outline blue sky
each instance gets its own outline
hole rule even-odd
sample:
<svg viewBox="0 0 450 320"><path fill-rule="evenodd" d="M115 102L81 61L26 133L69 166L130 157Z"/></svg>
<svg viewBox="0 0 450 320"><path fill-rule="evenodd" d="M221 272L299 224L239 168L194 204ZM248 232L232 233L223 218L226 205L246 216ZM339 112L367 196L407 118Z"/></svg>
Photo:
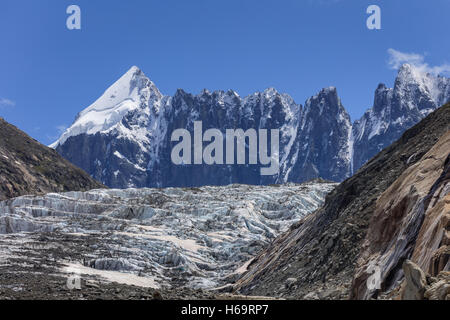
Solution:
<svg viewBox="0 0 450 320"><path fill-rule="evenodd" d="M44 144L48 144L58 137L58 131L71 124L76 114L97 99L107 88L133 65L139 66L155 83L163 93L172 95L179 87L196 94L203 89L234 89L242 96L271 87L290 94L299 103L303 104L307 98L327 86L336 86L343 103L354 121L372 104L374 91L380 81L392 86L396 73L388 59L409 60L446 72L450 61L450 49L448 15L450 8L450 0L432 0L428 1L408 0L369 1L361 0L182 0L131 0L127 1L75 0L2 0L0 6L0 115ZM66 8L72 4L79 5L82 11L82 30L67 30L66 25ZM366 7L374 3L381 7L382 30L368 30L366 26Z"/></svg>

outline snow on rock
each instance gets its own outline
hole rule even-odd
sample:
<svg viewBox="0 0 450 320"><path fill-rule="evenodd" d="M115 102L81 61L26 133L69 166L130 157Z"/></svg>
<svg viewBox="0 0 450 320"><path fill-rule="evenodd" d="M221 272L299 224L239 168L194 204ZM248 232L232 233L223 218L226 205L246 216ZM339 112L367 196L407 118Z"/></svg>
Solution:
<svg viewBox="0 0 450 320"><path fill-rule="evenodd" d="M100 132L105 132L119 123L126 114L142 107L142 103L146 103L151 99L155 102L161 99L162 95L156 87L144 74L138 67L134 66L104 92L104 94L91 105L79 113L74 123L62 135L62 136L49 147L56 148L59 144L63 144L69 137L78 135L82 133L93 134Z"/></svg>

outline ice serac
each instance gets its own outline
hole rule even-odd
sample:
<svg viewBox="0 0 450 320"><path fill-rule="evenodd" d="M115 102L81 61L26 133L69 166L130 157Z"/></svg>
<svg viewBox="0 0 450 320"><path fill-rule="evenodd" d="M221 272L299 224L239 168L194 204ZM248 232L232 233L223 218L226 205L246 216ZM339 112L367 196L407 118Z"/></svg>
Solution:
<svg viewBox="0 0 450 320"><path fill-rule="evenodd" d="M363 117L354 123L353 128L354 145L353 170L355 171L380 151L398 139L404 131L418 122L431 112L450 100L450 79L426 73L415 67L405 63L399 70L397 77L395 81L394 88L387 88L384 84L380 84L376 90L373 107L366 112Z"/></svg>
<svg viewBox="0 0 450 320"><path fill-rule="evenodd" d="M210 92L206 89L195 95L180 89L172 96L162 95L151 80L136 67L132 68L114 84L95 102L79 114L75 122L52 146L63 156L108 186L116 188L141 187L176 187L214 185L226 185L232 183L263 185L274 183L301 182L318 177L335 181L342 181L350 176L374 155L400 137L402 133L450 98L450 79L427 74L409 65L403 65L399 72L393 89L381 84L376 90L373 107L366 112L362 118L352 124L349 116L341 102L334 87L325 88L307 100L304 107L293 100L289 95L271 88L241 98L234 90ZM174 165L171 160L171 151L176 142L171 142L171 135L174 130L185 127L193 135L194 121L203 121L203 131L215 127L225 135L226 129L280 129L279 153L280 169L278 174L270 176L260 176L261 165Z"/></svg>
<svg viewBox="0 0 450 320"><path fill-rule="evenodd" d="M315 182L298 185L261 186L233 185L222 187L180 188L151 189L97 190L86 192L54 193L41 196L24 196L0 202L0 264L8 267L9 273L15 274L19 264L59 267L71 260L71 267L84 274L94 274L100 277L110 277L112 272L120 279L142 279L141 283L153 282L158 287L171 286L175 287L214 288L234 281L247 267L251 259L274 238L288 229L290 225L312 212L322 204L326 194L334 188L336 184ZM61 246L65 248L55 256L53 251ZM60 273L62 270L51 270L50 273ZM38 270L29 270L34 274Z"/></svg>

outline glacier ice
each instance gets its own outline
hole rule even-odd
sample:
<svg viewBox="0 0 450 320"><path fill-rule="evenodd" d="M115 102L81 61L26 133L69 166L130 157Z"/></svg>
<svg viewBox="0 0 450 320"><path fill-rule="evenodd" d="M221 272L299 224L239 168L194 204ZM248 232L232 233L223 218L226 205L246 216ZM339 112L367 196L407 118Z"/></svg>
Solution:
<svg viewBox="0 0 450 320"><path fill-rule="evenodd" d="M52 193L42 196L24 196L0 202L0 247L7 247L9 252L21 252L23 241L31 242L34 235L40 234L50 239L67 239L57 245L67 246L69 237L74 245L84 243L75 257L67 257L70 266L79 264L83 270L92 269L94 274L104 271L108 279L111 272L118 272L151 279L159 286L188 286L194 288L217 287L230 282L245 270L251 259L274 238L289 228L292 224L319 207L323 202L326 194L334 188L334 183L312 183L265 186L233 185L217 187L149 189L102 189L83 192ZM61 253L64 258L64 249Z"/></svg>

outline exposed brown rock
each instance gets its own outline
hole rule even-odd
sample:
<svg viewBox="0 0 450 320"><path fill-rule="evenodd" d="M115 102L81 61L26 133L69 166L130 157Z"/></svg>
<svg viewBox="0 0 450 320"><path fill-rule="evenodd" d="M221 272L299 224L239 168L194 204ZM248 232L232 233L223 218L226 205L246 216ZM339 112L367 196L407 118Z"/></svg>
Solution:
<svg viewBox="0 0 450 320"><path fill-rule="evenodd" d="M42 194L50 192L76 191L81 190L83 191L95 188L105 188L102 184L94 180L86 173L61 157L56 151L41 144L1 118L0 119L0 200L3 200L14 197L27 194Z"/></svg>
<svg viewBox="0 0 450 320"><path fill-rule="evenodd" d="M426 277L425 273L420 269L421 268L409 260L406 260L403 264L403 270L405 277L405 286L402 293L402 300L423 300L427 284Z"/></svg>
<svg viewBox="0 0 450 320"><path fill-rule="evenodd" d="M406 260L403 265L404 278L401 285L398 290L394 290L394 295L392 295L395 299L412 300L450 300L450 271L441 271L436 277L432 277L427 274L416 264L409 260Z"/></svg>
<svg viewBox="0 0 450 320"><path fill-rule="evenodd" d="M412 260L419 264L420 269L431 270L433 257L439 248L446 230L445 222L450 211L445 199L449 190L448 185L449 165L450 131L441 137L437 143L415 164L410 166L378 199L361 252L352 289L352 298L367 299L375 295L377 289L369 289L365 282L370 275L369 266L376 265L381 269L381 292L387 291L392 289L398 285L403 276L402 263L414 253ZM441 266L436 269L434 276L445 267L440 262Z"/></svg>
<svg viewBox="0 0 450 320"><path fill-rule="evenodd" d="M450 270L449 258L450 254L450 157L448 155L443 173L433 187L430 193L429 202L425 217L419 233L411 260L416 262L421 268L432 276L437 276L441 271Z"/></svg>
<svg viewBox="0 0 450 320"><path fill-rule="evenodd" d="M450 300L450 272L446 271L441 271L437 277L434 282L427 286L426 290L424 294L424 298L430 300Z"/></svg>

